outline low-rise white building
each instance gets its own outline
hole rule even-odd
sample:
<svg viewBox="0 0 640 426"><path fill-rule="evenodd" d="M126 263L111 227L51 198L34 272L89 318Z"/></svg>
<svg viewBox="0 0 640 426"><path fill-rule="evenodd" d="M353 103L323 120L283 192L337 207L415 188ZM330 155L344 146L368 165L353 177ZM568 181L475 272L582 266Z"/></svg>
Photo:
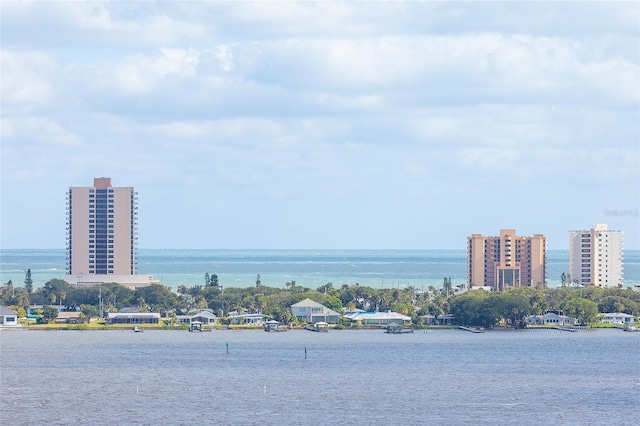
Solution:
<svg viewBox="0 0 640 426"><path fill-rule="evenodd" d="M266 315L259 313L239 313L234 311L229 313L228 317L230 321L230 324L262 325L267 317Z"/></svg>
<svg viewBox="0 0 640 426"><path fill-rule="evenodd" d="M560 315L556 313L552 312L548 312L543 315L532 315L527 317L525 322L529 325L554 325L558 326L569 325L577 325L578 321L571 317L564 315Z"/></svg>
<svg viewBox="0 0 640 426"><path fill-rule="evenodd" d="M0 327L19 327L20 325L18 321L18 313L4 306L0 306Z"/></svg>
<svg viewBox="0 0 640 426"><path fill-rule="evenodd" d="M355 312L346 314L344 317L361 325L386 325L392 323L396 323L403 324L411 321L411 317L395 312L388 311L386 312Z"/></svg>
<svg viewBox="0 0 640 426"><path fill-rule="evenodd" d="M177 324L191 324L194 322L198 322L204 325L214 324L217 320L217 316L208 310L204 310L199 312L195 312L188 315L181 315L177 316Z"/></svg>
<svg viewBox="0 0 640 426"><path fill-rule="evenodd" d="M117 313L108 313L108 324L158 324L161 317L159 313L142 313L136 312L124 313L121 312Z"/></svg>
<svg viewBox="0 0 640 426"><path fill-rule="evenodd" d="M603 321L604 323L615 324L634 324L638 321L636 317L632 315L624 313L603 313L604 318Z"/></svg>
<svg viewBox="0 0 640 426"><path fill-rule="evenodd" d="M69 275L65 275L65 280L71 287L91 287L104 284L116 283L134 290L156 284L160 284L160 280L155 280L152 275L143 275L101 274L77 274Z"/></svg>

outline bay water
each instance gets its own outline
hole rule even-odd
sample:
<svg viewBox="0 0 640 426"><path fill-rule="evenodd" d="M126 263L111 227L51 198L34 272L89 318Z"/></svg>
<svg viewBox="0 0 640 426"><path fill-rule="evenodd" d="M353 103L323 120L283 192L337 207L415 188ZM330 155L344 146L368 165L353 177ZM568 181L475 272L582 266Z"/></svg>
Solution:
<svg viewBox="0 0 640 426"><path fill-rule="evenodd" d="M0 423L4 425L250 425L505 425L640 425L640 333L628 333L615 329L570 332L551 330L491 331L479 335L459 330L430 330L411 334L391 335L378 330L332 330L326 334L294 329L284 333L228 330L194 334L186 331L30 331L0 332L2 398L0 402Z"/></svg>
<svg viewBox="0 0 640 426"><path fill-rule="evenodd" d="M417 288L442 287L443 277L451 277L454 286L466 283L466 250L238 250L140 249L139 254L139 273L152 275L162 283L176 290L179 285L204 285L204 273L217 274L221 285L228 287L254 286L259 273L263 285L283 288L286 282L296 281L297 285L316 288L330 282L335 286L358 284L378 288L413 286ZM26 270L31 268L34 287L39 288L52 278L63 279L65 274L65 251L58 249L21 250L9 249L0 249L0 278L3 283L11 280L16 285L23 285ZM560 274L568 272L568 250L550 250L547 255L547 273L549 287L560 286ZM640 284L640 250L624 252L625 287Z"/></svg>

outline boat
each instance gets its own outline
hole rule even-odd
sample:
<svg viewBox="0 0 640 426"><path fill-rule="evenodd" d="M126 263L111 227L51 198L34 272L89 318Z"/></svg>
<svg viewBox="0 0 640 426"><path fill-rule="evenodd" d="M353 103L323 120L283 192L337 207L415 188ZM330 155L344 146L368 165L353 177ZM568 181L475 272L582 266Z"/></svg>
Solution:
<svg viewBox="0 0 640 426"><path fill-rule="evenodd" d="M637 326L631 325L625 325L623 329L623 331L632 332L636 332L640 331Z"/></svg>
<svg viewBox="0 0 640 426"><path fill-rule="evenodd" d="M264 331L267 332L286 332L287 330L286 326L282 324L275 320L271 320L264 323Z"/></svg>
<svg viewBox="0 0 640 426"><path fill-rule="evenodd" d="M304 328L311 331L320 332L328 332L328 323L324 322L320 321L322 322L312 323L314 324L309 324Z"/></svg>
<svg viewBox="0 0 640 426"><path fill-rule="evenodd" d="M385 333L394 334L414 333L414 330L409 328L404 328L402 324L396 323L390 323L386 325L385 329Z"/></svg>
<svg viewBox="0 0 640 426"><path fill-rule="evenodd" d="M133 330L135 332L143 332L143 329L141 328L136 325Z"/></svg>

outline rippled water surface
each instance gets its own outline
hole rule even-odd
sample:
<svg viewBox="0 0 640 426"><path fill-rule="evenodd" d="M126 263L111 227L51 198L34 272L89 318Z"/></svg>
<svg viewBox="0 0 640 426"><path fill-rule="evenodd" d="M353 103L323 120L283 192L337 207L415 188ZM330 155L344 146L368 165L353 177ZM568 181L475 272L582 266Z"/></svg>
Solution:
<svg viewBox="0 0 640 426"><path fill-rule="evenodd" d="M0 408L1 425L83 424L146 425L164 424L179 425L209 424L236 425L499 424L545 425L550 424L601 424L638 425L640 417L640 333L625 333L619 330L598 330L573 333L543 330L497 331L475 334L457 330L442 330L390 336L380 331L332 331L327 334L296 330L283 333L267 333L260 331L220 331L208 333L191 333L184 331L149 331L142 333L111 331L28 331L0 333L2 402Z"/></svg>

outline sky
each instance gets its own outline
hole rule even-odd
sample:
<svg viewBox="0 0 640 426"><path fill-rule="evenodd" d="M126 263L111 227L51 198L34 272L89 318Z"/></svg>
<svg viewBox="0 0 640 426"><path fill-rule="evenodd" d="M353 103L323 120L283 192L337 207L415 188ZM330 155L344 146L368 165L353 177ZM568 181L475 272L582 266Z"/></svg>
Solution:
<svg viewBox="0 0 640 426"><path fill-rule="evenodd" d="M65 196L69 187L92 186L94 177L111 177L113 186L136 187L139 199L139 248L304 249L465 249L470 234L499 235L500 228L515 228L518 235L545 234L549 249L568 249L568 232L604 223L624 233L626 251L640 249L640 2L206 2L59 2L1 1L1 51L1 248L65 248Z"/></svg>

